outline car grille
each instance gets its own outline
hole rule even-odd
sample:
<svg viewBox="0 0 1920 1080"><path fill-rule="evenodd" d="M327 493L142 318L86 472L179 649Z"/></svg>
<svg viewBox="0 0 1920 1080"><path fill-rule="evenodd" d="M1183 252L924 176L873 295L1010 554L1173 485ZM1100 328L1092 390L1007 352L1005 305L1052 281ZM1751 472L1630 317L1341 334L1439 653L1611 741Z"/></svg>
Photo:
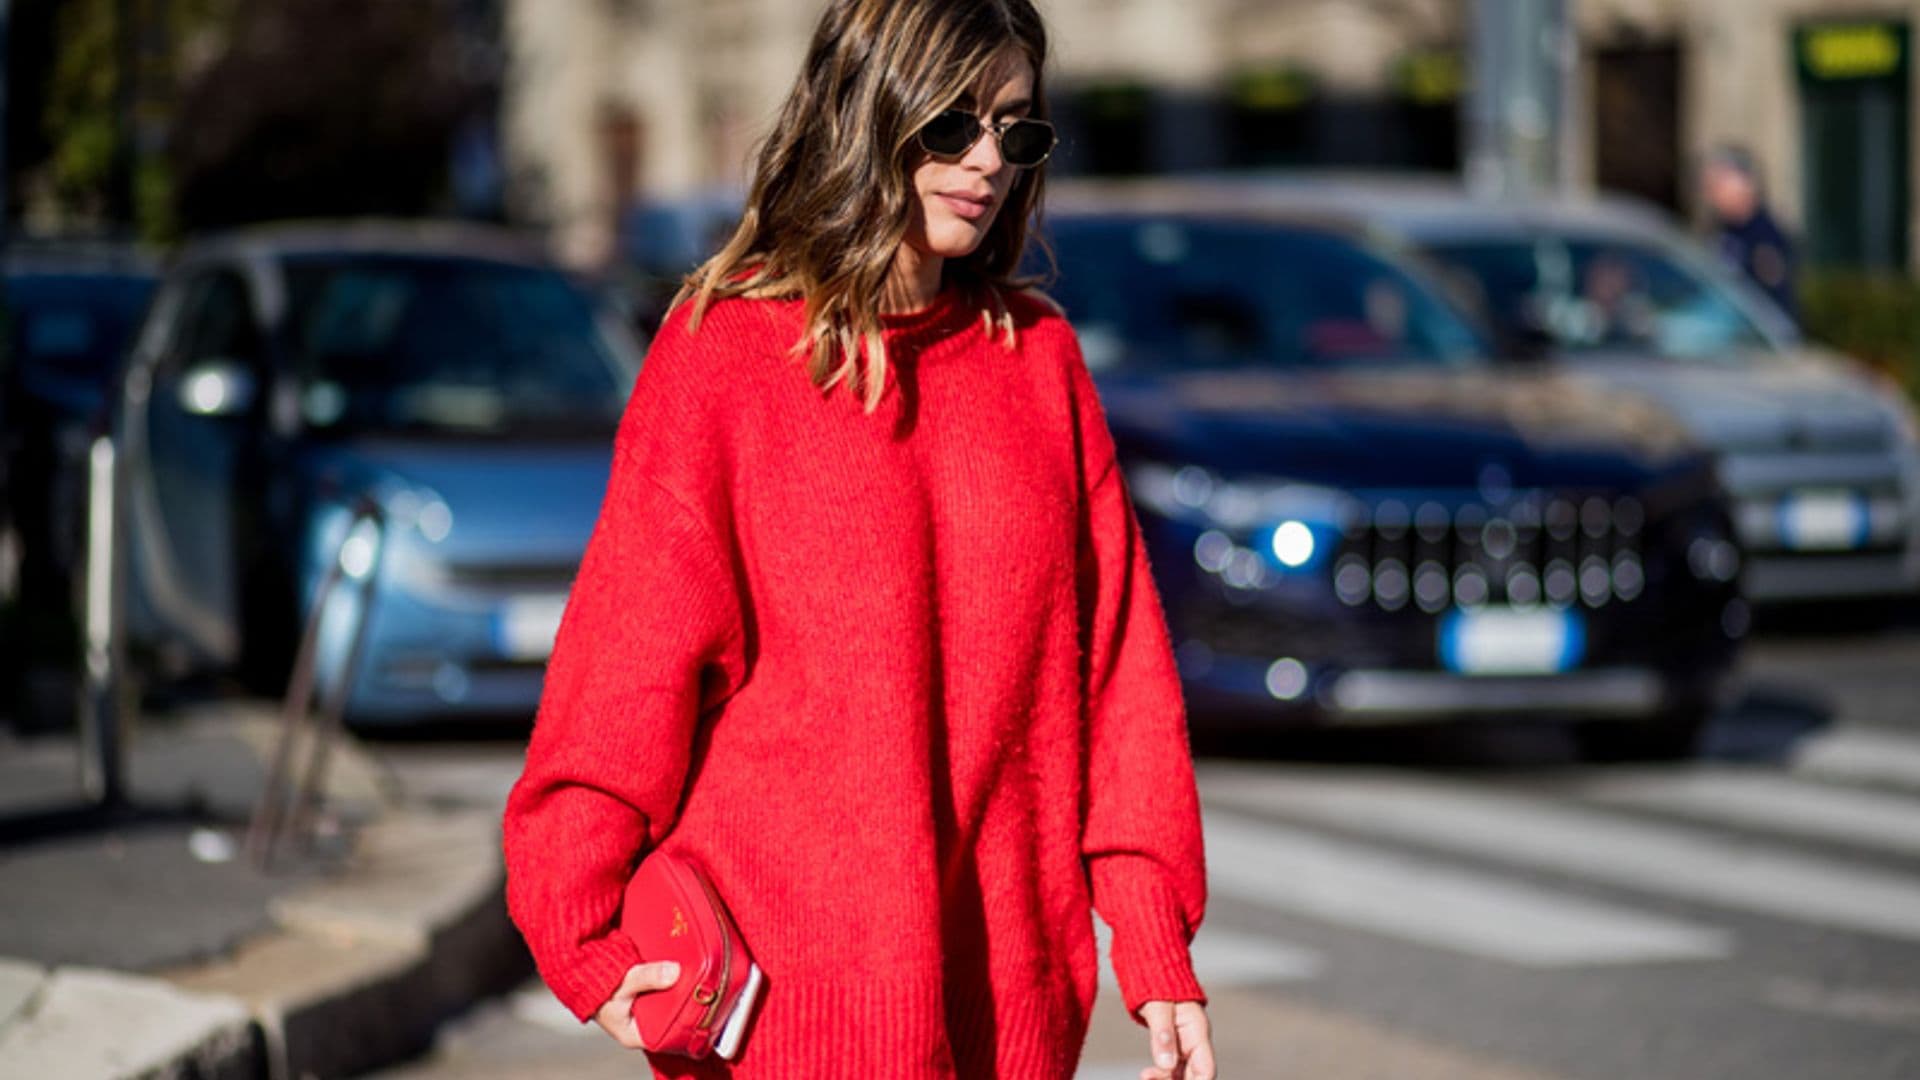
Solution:
<svg viewBox="0 0 1920 1080"><path fill-rule="evenodd" d="M1559 493L1524 496L1496 507L1480 499L1369 499L1346 525L1328 566L1336 596L1346 605L1394 611L1411 608L1433 614L1457 605L1502 604L1597 608L1636 601L1645 591L1647 570L1641 554L1646 512L1635 499L1598 493Z"/></svg>
<svg viewBox="0 0 1920 1080"><path fill-rule="evenodd" d="M1327 635L1338 631L1325 620L1268 605L1233 604L1218 596L1196 591L1183 594L1173 612L1176 627L1183 639L1200 641L1219 654L1254 657L1273 657L1298 653L1304 641L1325 645Z"/></svg>

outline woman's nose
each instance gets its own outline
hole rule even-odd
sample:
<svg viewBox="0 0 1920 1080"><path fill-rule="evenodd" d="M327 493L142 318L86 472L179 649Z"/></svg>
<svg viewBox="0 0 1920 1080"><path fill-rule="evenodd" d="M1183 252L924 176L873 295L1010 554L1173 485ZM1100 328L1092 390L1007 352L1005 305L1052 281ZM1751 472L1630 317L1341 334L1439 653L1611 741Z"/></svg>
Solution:
<svg viewBox="0 0 1920 1080"><path fill-rule="evenodd" d="M962 162L964 166L973 168L988 176L994 176L1006 167L1000 149L999 140L995 129L988 127L981 132L981 136L969 150Z"/></svg>

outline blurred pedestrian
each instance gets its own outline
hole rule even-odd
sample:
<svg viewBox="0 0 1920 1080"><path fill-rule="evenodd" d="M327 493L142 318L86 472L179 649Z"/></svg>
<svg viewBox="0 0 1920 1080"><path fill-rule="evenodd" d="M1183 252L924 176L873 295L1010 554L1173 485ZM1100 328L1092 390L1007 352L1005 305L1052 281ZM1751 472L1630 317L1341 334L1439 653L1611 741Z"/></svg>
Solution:
<svg viewBox="0 0 1920 1080"><path fill-rule="evenodd" d="M648 1055L656 1077L1071 1078L1075 1073L1099 979L1092 911L1113 928L1111 956L1126 1011L1147 1031L1152 1077L1209 1080L1216 1075L1205 1000L1188 952L1207 900L1198 804L1179 682L1158 594L1106 421L1073 332L1055 305L1016 278L1055 137L1045 118L1046 32L1029 0L833 0L819 23L797 82L758 156L744 216L725 248L690 277L652 344L616 438L612 480L554 647L538 719L503 821L510 909L547 983L573 1013L640 1049L630 1012L635 996L672 987L677 972L647 960L614 924L635 860L670 848L703 862L766 978L764 1000L735 1061Z"/></svg>
<svg viewBox="0 0 1920 1080"><path fill-rule="evenodd" d="M1715 243L1725 260L1750 278L1791 317L1798 321L1796 253L1792 242L1778 224L1766 201L1756 162L1750 153L1737 146L1722 146L1709 154L1702 171L1702 189L1712 217Z"/></svg>

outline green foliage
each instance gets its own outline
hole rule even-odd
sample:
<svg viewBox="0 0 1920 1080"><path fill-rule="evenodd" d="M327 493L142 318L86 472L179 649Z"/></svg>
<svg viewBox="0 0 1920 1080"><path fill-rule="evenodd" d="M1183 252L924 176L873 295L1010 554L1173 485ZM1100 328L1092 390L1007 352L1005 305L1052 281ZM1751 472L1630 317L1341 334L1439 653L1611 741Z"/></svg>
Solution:
<svg viewBox="0 0 1920 1080"><path fill-rule="evenodd" d="M177 84L197 74L185 56L217 49L234 16L236 0L59 0L52 26L52 63L48 66L40 120L48 142L46 161L31 166L45 170L48 192L60 217L74 221L128 226L143 240L163 243L177 238L179 231L173 168L156 143L164 139ZM139 142L133 117L123 117L122 69L130 57L139 70L138 97L132 104L141 126L159 134L142 147L121 144ZM131 213L132 221L105 222L115 213ZM115 184L124 184L124 199L115 199ZM120 26L122 13L131 15L132 27Z"/></svg>
<svg viewBox="0 0 1920 1080"><path fill-rule="evenodd" d="M107 190L113 173L115 149L119 137L116 95L119 65L116 50L116 21L113 0L70 0L59 10L56 35L58 47L44 121L52 146L49 167L55 197L66 211L95 217L104 211Z"/></svg>
<svg viewBox="0 0 1920 1080"><path fill-rule="evenodd" d="M1800 289L1803 320L1809 336L1889 373L1920 400L1920 281L1896 275L1858 271L1824 270L1808 273Z"/></svg>
<svg viewBox="0 0 1920 1080"><path fill-rule="evenodd" d="M134 172L134 208L140 240L149 244L166 245L179 241L182 231L177 210L174 171L169 162L161 157L150 157L137 162Z"/></svg>

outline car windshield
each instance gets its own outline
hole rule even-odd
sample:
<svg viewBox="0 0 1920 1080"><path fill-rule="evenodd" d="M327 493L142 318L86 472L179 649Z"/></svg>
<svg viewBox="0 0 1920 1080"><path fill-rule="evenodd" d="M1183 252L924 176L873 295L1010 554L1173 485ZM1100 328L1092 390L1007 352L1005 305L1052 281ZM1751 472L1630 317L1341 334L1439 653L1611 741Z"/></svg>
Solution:
<svg viewBox="0 0 1920 1080"><path fill-rule="evenodd" d="M288 342L300 378L303 415L315 429L335 431L426 430L501 432L538 428L603 431L616 424L632 382L632 364L588 298L557 271L467 258L383 256L296 259L288 265L290 308Z"/></svg>
<svg viewBox="0 0 1920 1080"><path fill-rule="evenodd" d="M1089 368L1146 370L1176 368L1339 368L1378 365L1462 366L1483 363L1485 345L1460 315L1399 266L1351 239L1320 230L1243 222L1139 217L1115 219L1056 219L1049 230L1060 273L1051 290L1077 328Z"/></svg>
<svg viewBox="0 0 1920 1080"><path fill-rule="evenodd" d="M1546 340L1567 352L1626 351L1680 359L1711 358L1740 350L1769 347L1770 341L1724 285L1656 245L1621 239L1556 235L1450 242L1427 245L1428 254L1465 276L1460 279L1508 341Z"/></svg>
<svg viewBox="0 0 1920 1080"><path fill-rule="evenodd" d="M141 317L153 288L153 279L140 275L113 273L22 273L7 275L4 300L10 331L10 354L17 359L65 375L94 380L111 375Z"/></svg>

